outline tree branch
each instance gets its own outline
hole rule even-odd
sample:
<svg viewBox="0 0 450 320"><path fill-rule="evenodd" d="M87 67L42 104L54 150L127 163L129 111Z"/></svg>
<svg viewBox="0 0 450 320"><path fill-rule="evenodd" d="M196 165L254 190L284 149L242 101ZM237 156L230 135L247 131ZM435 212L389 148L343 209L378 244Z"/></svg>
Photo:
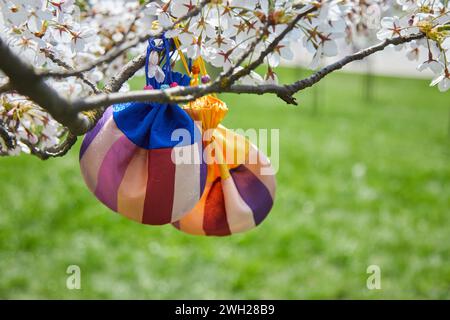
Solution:
<svg viewBox="0 0 450 320"><path fill-rule="evenodd" d="M304 89L312 86L329 74L333 72L341 69L348 64L355 61L362 60L367 57L378 52L383 51L387 47L391 45L395 45L394 46L407 43L416 40L426 37L424 33L418 33L420 34L415 34L405 37L399 37L391 39L388 39L383 42L368 48L362 50L351 55L347 56L342 59L323 68L309 77L298 81L285 87L291 92L294 93Z"/></svg>
<svg viewBox="0 0 450 320"><path fill-rule="evenodd" d="M255 61L251 62L248 66L236 73L230 76L229 84L232 84L239 79L250 74L250 72L254 70L263 63L265 58L276 49L279 44L295 27L300 20L309 14L317 10L316 5L298 14L287 26L267 47L260 55Z"/></svg>
<svg viewBox="0 0 450 320"><path fill-rule="evenodd" d="M14 134L11 133L9 129L0 118L0 136L3 140L5 144L8 149L14 149L16 145L16 140ZM3 153L7 154L6 152L2 152L3 155Z"/></svg>
<svg viewBox="0 0 450 320"><path fill-rule="evenodd" d="M0 86L0 94L6 93L12 90L12 87L10 82L8 82Z"/></svg>
<svg viewBox="0 0 450 320"><path fill-rule="evenodd" d="M310 76L304 79L288 85L234 85L227 87L223 87L216 83L194 87L179 87L162 90L144 90L121 93L114 93L98 95L74 102L73 108L79 112L90 110L108 105L133 101L171 103L181 103L191 101L201 96L213 93L221 93L225 92L230 93L245 94L263 94L270 93L275 94L289 104L297 104L293 95L298 92L304 89L312 86L329 74L342 68L346 65L354 61L361 60L375 53L383 50L390 45L398 45L422 38L426 35L422 34L416 34L406 37L400 37L388 40L348 56L316 72Z"/></svg>
<svg viewBox="0 0 450 320"><path fill-rule="evenodd" d="M70 133L68 135L64 141L64 142L57 146L53 148L43 150L38 148L32 144L28 141L23 139L20 141L29 147L31 154L36 156L42 160L47 160L51 158L60 157L65 156L72 147L77 141L77 136Z"/></svg>
<svg viewBox="0 0 450 320"><path fill-rule="evenodd" d="M233 86L221 92L227 92L239 94L254 94L261 95L270 93L275 94L289 104L297 104L294 94L307 88L312 86L317 83L329 74L333 72L341 69L348 64L355 61L361 60L371 55L383 50L390 45L399 45L423 38L425 35L421 33L408 36L409 37L399 37L392 39L388 39L383 42L345 57L340 60L325 67L314 73L310 76L306 78L289 85L262 85L258 86L244 85L237 85Z"/></svg>
<svg viewBox="0 0 450 320"><path fill-rule="evenodd" d="M270 27L269 22L270 21L267 21L262 30L258 36L243 53L234 66L230 67L230 69L222 73L215 82L217 83L221 83L225 80L224 86L232 84L230 80L229 79L227 80L228 77L232 76L237 67L241 66L245 61L254 51L256 47L264 38L265 37L269 27Z"/></svg>
<svg viewBox="0 0 450 320"><path fill-rule="evenodd" d="M181 103L191 101L201 96L211 93L221 91L219 88L211 85L201 85L203 86L187 87L179 87L162 90L142 90L126 92L115 92L107 94L102 94L89 97L73 102L73 108L79 112L87 111L106 106L133 101L148 102L171 103Z"/></svg>
<svg viewBox="0 0 450 320"><path fill-rule="evenodd" d="M114 76L109 80L104 89L107 92L115 92L119 90L125 82L129 79L140 69L144 67L146 59L146 55L142 54L133 59L129 62L120 70L118 74Z"/></svg>
<svg viewBox="0 0 450 320"><path fill-rule="evenodd" d="M314 6L298 14L287 26L261 54L258 59L237 73L233 74L235 68L231 68L226 72L220 75L216 81L210 85L206 86L191 88L179 88L166 90L138 91L122 94L114 94L91 97L84 102L75 103L75 109L79 111L86 111L95 108L101 107L106 101L110 104L121 103L129 101L147 101L170 102L187 102L206 94L216 92L225 92L237 80L247 75L264 61L265 57L272 52L276 47L295 26L301 19L318 9ZM118 75L111 79L110 83L106 86L106 91L110 92L114 92L120 89L121 85L145 64L145 56L142 55L137 57L125 66ZM252 43L239 59L236 66L242 64L256 46L265 37L265 32L270 26L267 22L260 34ZM293 103L288 98L288 103ZM225 80L225 85L222 81Z"/></svg>
<svg viewBox="0 0 450 320"><path fill-rule="evenodd" d="M108 81L103 90L105 92L110 93L119 91L123 84L129 80L135 73L145 65L146 55L139 55L126 64L119 72L118 74L114 76ZM106 106L96 109L91 124L86 131L88 131L92 129L103 114L106 109Z"/></svg>
<svg viewBox="0 0 450 320"><path fill-rule="evenodd" d="M22 61L19 57L15 55L4 41L0 37L0 68L9 78L11 86L20 94L28 97L50 113L54 119L67 127L73 134L83 134L89 126L90 121L88 117L82 114L79 114L73 111L70 101L62 97L52 88L45 82L45 78L39 76L31 66Z"/></svg>
<svg viewBox="0 0 450 320"><path fill-rule="evenodd" d="M55 56L54 53L49 50L43 50L44 54L57 65L66 69L66 70L73 71L73 68L69 65ZM97 94L101 92L94 83L93 83L87 78L85 74L79 74L77 77L90 87L93 92Z"/></svg>
<svg viewBox="0 0 450 320"><path fill-rule="evenodd" d="M45 83L44 78L35 72L32 67L21 61L7 46L0 38L0 67L9 78L11 87L15 89L18 93L29 97L52 115L54 119L67 127L75 135L81 135L88 131L99 117L92 119L82 113L84 111L100 109L113 104L134 101L177 103L191 101L206 94L226 92L235 93L263 94L268 93L275 94L288 103L297 104L293 96L295 93L313 85L332 72L340 69L349 63L359 60L384 49L390 45L398 45L422 38L425 34L417 34L406 37L400 37L389 40L346 57L316 72L309 77L288 85L266 85L254 86L238 85L224 86L219 83L213 83L196 87L177 87L164 90L136 91L124 93L117 92L124 82L143 66L145 59L145 55L140 55L131 61L114 77L107 83L104 93L71 102L59 96L57 92ZM249 65L245 72L239 72L230 77L234 79L244 76L263 62L265 56L274 50L282 38L286 36L299 20L301 15L298 15L272 44L262 53L260 57Z"/></svg>

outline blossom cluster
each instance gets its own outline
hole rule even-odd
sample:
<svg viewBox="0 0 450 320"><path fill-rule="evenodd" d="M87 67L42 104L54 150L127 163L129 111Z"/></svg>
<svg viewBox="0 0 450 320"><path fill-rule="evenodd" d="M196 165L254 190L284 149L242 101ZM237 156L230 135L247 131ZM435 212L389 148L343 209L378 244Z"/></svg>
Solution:
<svg viewBox="0 0 450 320"><path fill-rule="evenodd" d="M153 1L131 0L0 0L0 37L23 59L40 71L61 71L65 69L77 69L91 64L112 50L145 34L151 29L164 29L166 37L179 39L181 53L191 60L201 57L214 68L237 71L246 66L235 66L243 55L247 54L246 64L254 61L275 41L292 22L300 16L295 26L274 48L264 59L266 69L262 75L254 72L239 80L246 84L277 83L276 67L284 60L293 60L296 53L308 52L312 55L311 68L315 69L320 65L322 58L338 56L341 47L363 40L367 44L422 33L426 37L404 44L405 59L419 59L421 51L427 51L428 60L418 62L418 71L431 70L435 76L431 83L444 92L450 88L449 58L450 52L450 5L449 0L212 0L201 7L199 13L183 20L184 16L201 4L203 0L157 0ZM56 145L63 130L45 111L26 98L12 92L0 93L0 121L21 140L26 140L28 144L18 144L15 150L9 150L0 136L0 152L18 153L31 143L37 147L44 148ZM144 51L144 41L110 63L99 65L85 73L85 78L97 86L116 74L132 55ZM77 99L92 94L92 89L81 79L75 77L51 78L45 80L62 95L70 99ZM158 57L150 57L149 76L161 79L162 75L158 67ZM0 86L8 80L0 73ZM174 55L173 59L180 59L180 55Z"/></svg>
<svg viewBox="0 0 450 320"><path fill-rule="evenodd" d="M378 39L382 40L391 39L395 37L404 37L412 34L425 33L426 37L413 41L406 45L406 55L409 60L419 60L421 51L426 51L427 60L421 61L417 68L420 71L429 70L435 75L430 86L438 86L439 90L444 92L450 89L450 14L450 2L447 0L442 1L428 0L397 0L398 3L407 14L399 16L384 17L380 23L381 27L377 34Z"/></svg>
<svg viewBox="0 0 450 320"><path fill-rule="evenodd" d="M440 90L445 91L449 89L448 54L449 41L450 5L448 1L426 0L371 0L367 1L349 0L296 1L282 0L224 0L214 1L197 15L180 24L166 35L179 38L184 52L190 58L194 59L201 56L212 65L226 70L234 66L253 41L261 36L263 40L258 44L250 55L249 62L257 58L277 37L297 15L307 12L292 31L284 38L266 58L267 72L263 77L253 72L241 81L248 83L276 83L278 79L274 70L282 59L292 60L295 52L306 51L313 55L311 68L318 68L323 57L333 57L338 55L340 39L350 43L375 38L382 40L409 36L423 32L427 35L423 40L411 42L405 56L419 58L419 49L424 48L430 51L429 60L420 64L418 68L421 71L428 68L437 74L431 85L438 84ZM155 17L162 27L167 27L195 7L201 1L191 0L164 0L147 5L146 13Z"/></svg>
<svg viewBox="0 0 450 320"><path fill-rule="evenodd" d="M38 71L51 71L58 72L79 68L92 63L122 43L133 39L148 28L150 21L146 21L139 1L105 0L79 1L71 0L0 0L0 36L5 43L25 61L31 64ZM7 148L4 140L0 136L0 154L17 154L21 152L29 152L29 145L44 149L56 146L59 142L63 127L41 108L28 99L12 91L0 95L0 121L17 139L14 149ZM49 78L45 80L63 96L69 99L82 98L92 93L92 89L82 81L74 77L59 79ZM126 53L108 64L97 66L84 75L95 86L100 85L104 78L114 75L129 59ZM0 72L0 85L8 81Z"/></svg>

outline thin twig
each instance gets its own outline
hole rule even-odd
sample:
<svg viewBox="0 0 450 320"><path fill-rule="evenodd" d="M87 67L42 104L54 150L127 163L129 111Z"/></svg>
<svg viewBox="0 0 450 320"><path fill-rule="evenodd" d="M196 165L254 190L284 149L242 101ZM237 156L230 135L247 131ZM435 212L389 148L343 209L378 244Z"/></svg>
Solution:
<svg viewBox="0 0 450 320"><path fill-rule="evenodd" d="M16 140L14 134L10 132L9 128L5 125L3 121L0 118L0 136L3 140L8 150L9 149L14 149L16 145ZM6 152L3 153L7 154Z"/></svg>
<svg viewBox="0 0 450 320"><path fill-rule="evenodd" d="M122 68L117 75L114 76L108 81L103 90L105 92L110 93L119 91L123 84L129 80L136 72L144 66L146 58L143 54L136 57L129 62L124 66ZM103 106L103 108L96 109L91 125L87 128L87 132L94 127L97 122L101 117L106 109L106 106Z"/></svg>
<svg viewBox="0 0 450 320"><path fill-rule="evenodd" d="M314 6L298 14L286 27L267 47L260 55L257 59L252 62L246 67L237 72L230 76L229 86L236 81L249 74L259 66L263 63L265 58L276 49L279 44L295 27L300 20L309 14L317 10L317 6Z"/></svg>
<svg viewBox="0 0 450 320"><path fill-rule="evenodd" d="M322 79L329 74L333 72L341 69L348 64L355 61L361 60L373 54L383 50L387 47L391 45L397 46L398 45L408 43L412 41L424 38L426 34L421 33L415 34L405 37L399 37L385 40L385 41L347 56L323 68L309 77L302 80L296 82L291 85L286 86L289 91L294 93L304 89L310 87Z"/></svg>
<svg viewBox="0 0 450 320"><path fill-rule="evenodd" d="M46 160L57 157L62 157L66 155L70 151L72 147L77 141L77 136L73 135L74 134L69 133L64 142L57 146L52 148L42 150L32 144L28 141L23 139L20 141L29 147L31 154L36 156L42 160Z"/></svg>
<svg viewBox="0 0 450 320"><path fill-rule="evenodd" d="M119 73L112 77L105 86L104 91L109 92L115 92L119 90L126 81L130 78L140 69L145 65L146 56L143 54L135 57L122 68Z"/></svg>
<svg viewBox="0 0 450 320"><path fill-rule="evenodd" d="M7 75L12 86L19 94L28 97L51 114L55 120L64 125L74 134L82 135L90 125L91 120L85 115L75 112L72 108L71 102L67 99L59 95L57 91L47 84L44 77L38 75L32 66L22 61L9 47L0 37L0 69Z"/></svg>
<svg viewBox="0 0 450 320"><path fill-rule="evenodd" d="M12 89L11 83L9 82L6 83L0 86L0 94L7 93L11 91Z"/></svg>
<svg viewBox="0 0 450 320"><path fill-rule="evenodd" d="M236 62L234 66L233 66L228 70L222 73L217 80L218 83L222 83L223 80L226 79L231 76L238 67L242 65L245 61L254 51L256 47L264 38L270 26L268 21L267 21L264 26L257 38L255 39Z"/></svg>
<svg viewBox="0 0 450 320"><path fill-rule="evenodd" d="M320 70L308 77L292 84L284 85L234 85L227 87L222 87L216 84L203 85L196 87L179 87L162 90L144 90L120 93L103 94L85 98L84 100L74 101L73 108L78 112L90 110L113 104L132 101L155 102L167 103L168 102L176 102L178 103L190 101L206 94L226 92L240 94L244 93L251 94L261 94L270 93L275 94L289 104L296 104L294 94L317 83L327 75L334 71L341 69L346 65L354 61L360 60L375 53L384 49L390 45L398 45L422 38L424 34L417 34L406 37L400 37L385 41L379 44L345 57L342 59Z"/></svg>
<svg viewBox="0 0 450 320"><path fill-rule="evenodd" d="M61 67L65 68L65 69L70 71L74 70L71 66L66 63L55 56L54 53L49 50L43 50L44 54L51 60L56 64ZM97 94L102 92L99 90L97 86L88 79L85 74L81 74L77 75L77 77L90 87L93 92Z"/></svg>

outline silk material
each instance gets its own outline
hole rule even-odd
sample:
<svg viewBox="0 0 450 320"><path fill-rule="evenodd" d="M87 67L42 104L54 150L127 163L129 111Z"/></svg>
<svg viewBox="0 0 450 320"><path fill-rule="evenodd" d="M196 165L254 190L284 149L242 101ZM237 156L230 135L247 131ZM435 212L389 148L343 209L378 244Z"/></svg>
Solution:
<svg viewBox="0 0 450 320"><path fill-rule="evenodd" d="M208 175L205 190L200 200L194 208L180 220L172 225L178 229L186 233L194 235L219 236L226 236L250 230L261 224L272 208L275 196L276 186L275 173L268 158L245 138L219 125L213 134L213 142L205 147L206 159L214 159L213 163L208 162Z"/></svg>
<svg viewBox="0 0 450 320"><path fill-rule="evenodd" d="M167 105L159 110L152 108L146 109L149 115L152 111L161 117L147 117L145 124L153 129L149 130L142 129L141 134L145 137L138 137L139 133L134 132L131 140L129 131L125 132L118 127L112 107L107 110L94 129L85 136L80 152L80 164L82 173L87 185L97 198L112 210L117 212L132 220L146 224L159 225L171 223L180 219L195 206L202 196L206 183L206 165L201 156L203 150L200 133L195 133L191 140L182 143L178 145L174 144L170 133L163 122L176 123L175 129L184 129L188 132L200 131L189 117L177 106ZM186 156L189 161L182 161L178 159L179 154ZM136 141L147 141L144 148L134 142ZM145 112L140 103L140 115Z"/></svg>

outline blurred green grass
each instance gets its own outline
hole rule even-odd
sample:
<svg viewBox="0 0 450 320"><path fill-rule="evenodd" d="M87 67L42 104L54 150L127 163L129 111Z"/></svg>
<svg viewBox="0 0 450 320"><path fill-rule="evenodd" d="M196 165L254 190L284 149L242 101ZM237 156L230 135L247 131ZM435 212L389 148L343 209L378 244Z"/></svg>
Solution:
<svg viewBox="0 0 450 320"><path fill-rule="evenodd" d="M449 94L440 94L425 81L377 77L373 79L373 101L367 102L364 91L365 76L338 73L330 76L315 89L309 89L298 95L300 107L287 106L274 96L222 96L231 109L224 123L231 128L280 128L280 165L276 204L268 219L258 228L248 233L227 238L203 238L184 235L170 226L152 227L139 225L108 211L90 194L81 177L78 164L78 145L64 158L43 162L29 156L0 159L0 298L116 298L221 299L382 298L450 298L450 141L446 131L449 114ZM80 265L82 274L82 290L66 290L66 267L73 264ZM370 291L366 288L367 266L379 265L382 271L382 289ZM302 70L281 69L280 78L287 83L305 74Z"/></svg>

